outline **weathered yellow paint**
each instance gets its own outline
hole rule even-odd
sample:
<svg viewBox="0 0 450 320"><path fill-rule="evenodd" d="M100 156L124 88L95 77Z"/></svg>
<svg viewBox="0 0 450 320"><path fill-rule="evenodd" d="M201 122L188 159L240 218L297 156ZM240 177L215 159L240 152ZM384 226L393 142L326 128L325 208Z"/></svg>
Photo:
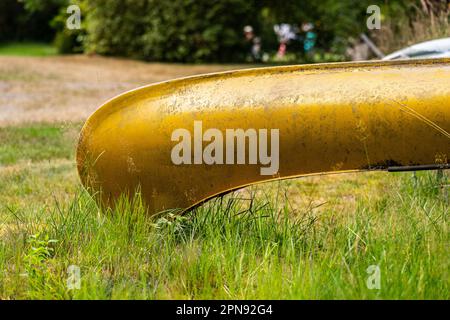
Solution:
<svg viewBox="0 0 450 320"><path fill-rule="evenodd" d="M196 76L146 86L123 94L107 102L88 119L81 133L77 156L78 167L82 182L93 191L101 191L103 202L109 204L121 194L133 192L139 186L150 213L172 208L190 208L218 194L262 181L331 172L385 169L389 166L425 165L450 162L450 59L435 60L322 64L252 69ZM176 142L171 141L171 133L178 128L192 129L194 120L202 120L204 129L217 128L223 132L228 128L280 129L280 163L278 176L260 176L261 165L205 165L174 165L171 160L171 151Z"/></svg>

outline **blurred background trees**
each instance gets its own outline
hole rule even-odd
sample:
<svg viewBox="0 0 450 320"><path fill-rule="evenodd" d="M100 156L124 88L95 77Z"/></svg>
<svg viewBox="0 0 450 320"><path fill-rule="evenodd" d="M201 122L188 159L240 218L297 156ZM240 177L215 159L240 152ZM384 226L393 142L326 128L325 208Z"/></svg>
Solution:
<svg viewBox="0 0 450 320"><path fill-rule="evenodd" d="M0 41L4 42L7 41L52 41L56 31L51 27L50 22L57 13L60 7L64 5L66 1L52 0L28 0L24 1L12 0L0 0Z"/></svg>
<svg viewBox="0 0 450 320"><path fill-rule="evenodd" d="M304 23L311 23L317 36L313 54L308 56L302 51L301 41L292 41L287 47L293 61L312 61L342 60L349 46L359 41L360 33L365 32L385 54L416 42L449 35L449 0L347 0L343 1L329 0L316 1L302 0L282 1L274 0L78 0L0 0L0 42L13 41L52 41L61 53L81 52L137 58L154 61L193 62L230 62L245 61L250 50L243 33L243 27L250 24L261 41L262 51L273 57L277 49L278 42L273 25L283 23L300 26ZM70 3L79 5L82 12L82 29L69 31L64 25L69 14L65 11ZM367 7L374 4L381 8L382 16L381 30L368 30L366 26Z"/></svg>

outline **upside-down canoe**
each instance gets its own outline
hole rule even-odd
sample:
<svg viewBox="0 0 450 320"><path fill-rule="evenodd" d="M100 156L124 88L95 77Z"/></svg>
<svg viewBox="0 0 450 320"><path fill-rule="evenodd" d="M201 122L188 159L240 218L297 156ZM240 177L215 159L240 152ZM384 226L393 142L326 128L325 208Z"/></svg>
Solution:
<svg viewBox="0 0 450 320"><path fill-rule="evenodd" d="M450 155L450 59L384 62L338 63L261 68L209 74L173 80L143 87L125 93L108 101L89 117L81 132L77 152L77 164L82 183L92 191L101 195L101 202L110 206L122 194L130 194L139 188L150 214L173 208L189 209L217 195L259 182L322 173L350 171L427 169L448 168ZM174 147L173 132L181 127L194 133L194 121L201 121L204 130L215 128L225 136L226 129L279 129L279 160L277 172L270 175L260 174L262 165L248 162L237 164L196 162L175 164L171 156ZM200 139L201 149L209 143ZM245 151L250 152L249 145L245 145Z"/></svg>

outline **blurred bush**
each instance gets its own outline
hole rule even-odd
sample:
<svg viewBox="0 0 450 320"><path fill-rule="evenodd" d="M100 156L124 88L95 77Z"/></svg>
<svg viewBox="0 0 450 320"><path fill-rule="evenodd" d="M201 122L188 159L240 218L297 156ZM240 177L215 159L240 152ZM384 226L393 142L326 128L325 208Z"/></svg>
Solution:
<svg viewBox="0 0 450 320"><path fill-rule="evenodd" d="M100 54L109 55L143 58L143 46L142 37L146 28L145 23L145 19L149 13L150 1L146 0L124 0L120 1L108 0L91 0L89 1L84 1L87 15L83 17L85 19L86 31L88 36L84 45L86 51Z"/></svg>
<svg viewBox="0 0 450 320"><path fill-rule="evenodd" d="M274 0L0 0L0 41L34 40L49 41L53 40L60 53L81 52L130 57L155 61L190 62L223 62L248 61L251 43L244 39L243 26L252 25L255 35L261 38L262 51L270 63L313 62L338 61L345 59L344 55L348 47L358 43L360 34L364 31L386 53L403 46L416 42L449 35L449 5L447 0L323 0L319 1L301 0L284 1ZM314 49L310 52L304 53L301 32L298 38L288 43L286 56L280 62L275 55L279 43L274 32L274 25L281 23L300 26L304 23L312 23L317 37ZM67 7L71 4L79 4L82 14L82 25L80 30L70 30L66 29ZM374 4L381 7L382 30L368 30L366 26L367 7Z"/></svg>
<svg viewBox="0 0 450 320"><path fill-rule="evenodd" d="M90 0L87 21L88 38L86 44L86 50L102 54L121 55L156 60L187 62L210 61L233 61L242 60L245 52L242 30L243 26L256 21L254 16L256 1L248 0L224 0L220 1L202 0L173 0L169 1L151 0Z"/></svg>
<svg viewBox="0 0 450 320"><path fill-rule="evenodd" d="M249 44L244 41L243 30L244 25L252 25L257 36L261 37L263 50L273 55L278 47L278 42L272 26L279 23L301 25L304 21L313 23L319 36L317 44L319 51L328 51L332 55L315 54L314 57L334 57L344 52L346 39L351 35L356 35L365 28L365 19L367 6L376 3L383 4L385 0L348 0L344 1L326 0L315 2L304 0L289 1L269 0L175 0L168 1L153 0L90 0L86 27L88 36L85 45L86 51L104 54L143 58L149 60L187 62L212 61L244 61L249 51ZM310 59L302 54L302 41L292 41L288 46L290 54L287 58L290 62Z"/></svg>

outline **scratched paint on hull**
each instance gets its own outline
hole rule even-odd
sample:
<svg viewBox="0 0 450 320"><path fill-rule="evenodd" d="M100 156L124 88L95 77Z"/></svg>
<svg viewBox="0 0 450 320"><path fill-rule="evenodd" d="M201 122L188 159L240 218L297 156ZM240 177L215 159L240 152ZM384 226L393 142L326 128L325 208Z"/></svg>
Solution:
<svg viewBox="0 0 450 320"><path fill-rule="evenodd" d="M132 193L139 187L150 213L173 208L186 209L224 192L259 182L321 173L387 169L388 166L426 165L450 161L450 58L436 60L381 62L345 63L263 68L211 74L174 80L143 87L123 94L107 102L90 117L82 130L77 155L78 168L82 182L94 192L101 191L103 203L109 205L123 193ZM217 128L223 132L228 128L280 129L279 174L272 176L261 176L259 165L173 165L170 155L172 147L171 134L177 128L192 128L194 120L202 121L204 128Z"/></svg>

